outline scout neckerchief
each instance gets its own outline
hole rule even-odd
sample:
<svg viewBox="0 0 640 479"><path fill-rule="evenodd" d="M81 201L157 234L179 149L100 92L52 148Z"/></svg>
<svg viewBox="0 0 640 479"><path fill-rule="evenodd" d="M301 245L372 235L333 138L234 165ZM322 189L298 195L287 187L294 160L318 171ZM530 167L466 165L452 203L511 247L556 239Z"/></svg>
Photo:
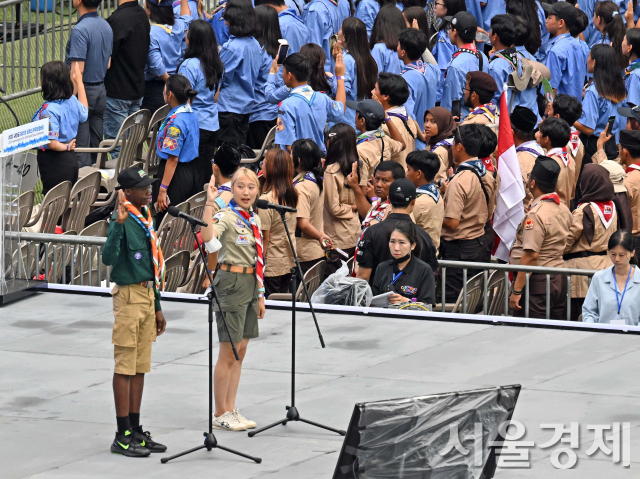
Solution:
<svg viewBox="0 0 640 479"><path fill-rule="evenodd" d="M423 185L417 188L417 197L423 194L425 194L429 196L433 199L435 203L438 203L440 199L440 192L435 183L428 183L430 184Z"/></svg>
<svg viewBox="0 0 640 479"><path fill-rule="evenodd" d="M391 116L396 117L400 119L405 122L408 121L409 117L407 113L406 108L403 106L398 106L400 107L395 107L390 109L386 112L388 116Z"/></svg>
<svg viewBox="0 0 640 479"><path fill-rule="evenodd" d="M316 93L309 85L302 85L295 88L289 93L289 97L294 96L298 97L302 99L310 106L312 105L315 99Z"/></svg>
<svg viewBox="0 0 640 479"><path fill-rule="evenodd" d="M526 142L515 148L517 153L522 152L526 152L531 154L536 158L539 156L544 155L543 149L539 146L535 140Z"/></svg>
<svg viewBox="0 0 640 479"><path fill-rule="evenodd" d="M635 170L640 171L640 161L639 163L635 163L628 166L625 171L627 174Z"/></svg>
<svg viewBox="0 0 640 479"><path fill-rule="evenodd" d="M231 183L230 181L218 187L218 195L214 201L218 206L222 209L227 207L227 203L221 198L221 192L231 192L231 188L230 187Z"/></svg>
<svg viewBox="0 0 640 479"><path fill-rule="evenodd" d="M547 156L551 157L554 156L560 156L565 166L568 166L570 162L568 155L566 145L565 147L559 148L554 148L552 149L547 152Z"/></svg>
<svg viewBox="0 0 640 479"><path fill-rule="evenodd" d="M613 201L606 201L602 202L591 202L589 203L596 212L602 222L603 226L607 229L611 226L613 219L615 211L615 206ZM582 204L582 203L578 205L579 208Z"/></svg>
<svg viewBox="0 0 640 479"><path fill-rule="evenodd" d="M431 148L431 152L432 152L437 148L442 146L445 147L451 147L453 144L453 137L451 137L443 140L437 143Z"/></svg>
<svg viewBox="0 0 640 479"><path fill-rule="evenodd" d="M489 103L478 106L464 119L467 120L471 119L477 116L485 116L492 122L490 123L495 123L497 112L497 106L492 103Z"/></svg>
<svg viewBox="0 0 640 479"><path fill-rule="evenodd" d="M311 181L317 185L317 181L314 174L311 172L307 172L303 175L299 175L295 181L294 179L294 186L304 181L305 180Z"/></svg>
<svg viewBox="0 0 640 479"><path fill-rule="evenodd" d="M493 57L490 59L490 63L494 61L497 58L501 58L508 62L514 70L518 71L518 63L517 52L515 48L508 48L496 53L495 53Z"/></svg>
<svg viewBox="0 0 640 479"><path fill-rule="evenodd" d="M222 185L218 188L219 193L220 192L224 191L229 192L231 191L230 184L231 186L231 182L230 181Z"/></svg>
<svg viewBox="0 0 640 479"><path fill-rule="evenodd" d="M147 215L146 220L139 210L133 205L129 201L125 201L125 205L129 211L129 215L144 229L146 236L150 239L152 256L154 267L154 288L158 293L164 289L165 275L165 265L162 250L161 252L160 242L153 226L153 220L151 214L150 209L146 207Z"/></svg>
<svg viewBox="0 0 640 479"><path fill-rule="evenodd" d="M492 160L490 156L489 157L481 158L481 160L483 163L487 171L488 171L495 174L496 170Z"/></svg>
<svg viewBox="0 0 640 479"><path fill-rule="evenodd" d="M178 114L183 113L191 113L192 109L188 102L184 104L179 106L171 113L167 117L163 122L160 127L158 135L157 144L158 150L161 150L164 141L167 135L168 128L174 121Z"/></svg>
<svg viewBox="0 0 640 479"><path fill-rule="evenodd" d="M337 7L338 5L338 0L329 0L329 2L333 4L333 5Z"/></svg>
<svg viewBox="0 0 640 479"><path fill-rule="evenodd" d="M423 74L425 73L426 69L425 63L421 60L416 60L416 61L405 65L402 70L401 73L402 75L410 70L414 70L418 71Z"/></svg>
<svg viewBox="0 0 640 479"><path fill-rule="evenodd" d="M368 228L371 224L374 219L381 223L385 215L387 209L391 206L388 199L384 203L379 199L374 201L371 208L362 223L363 228Z"/></svg>
<svg viewBox="0 0 640 479"><path fill-rule="evenodd" d="M558 194L554 192L554 193L547 194L539 197L532 202L530 208L531 209L540 202L547 201L552 201L558 205L560 205L560 199Z"/></svg>
<svg viewBox="0 0 640 479"><path fill-rule="evenodd" d="M483 161L479 159L474 160L469 160L462 163L458 166L456 173L457 174L462 171L467 170L475 170L480 178L486 175L487 170L485 165Z"/></svg>
<svg viewBox="0 0 640 479"><path fill-rule="evenodd" d="M384 132L381 128L377 128L379 129L364 132L357 136L357 145L370 141L377 140L375 139L386 137Z"/></svg>
<svg viewBox="0 0 640 479"><path fill-rule="evenodd" d="M164 30L166 33L171 34L172 32L172 26L164 24L159 24L152 21L150 21L151 26L157 26Z"/></svg>
<svg viewBox="0 0 640 479"><path fill-rule="evenodd" d="M264 261L262 237L261 232L257 225L253 211L249 212L238 206L234 199L231 199L228 206L234 212L243 220L252 231L256 242L257 258L256 273L259 289L264 288Z"/></svg>
<svg viewBox="0 0 640 479"><path fill-rule="evenodd" d="M625 70L623 79L624 78L625 79L636 69L640 67L640 59L635 59Z"/></svg>
<svg viewBox="0 0 640 479"><path fill-rule="evenodd" d="M578 151L580 145L579 132L576 128L572 126L571 129L570 140L568 145L570 149L573 156L575 157Z"/></svg>

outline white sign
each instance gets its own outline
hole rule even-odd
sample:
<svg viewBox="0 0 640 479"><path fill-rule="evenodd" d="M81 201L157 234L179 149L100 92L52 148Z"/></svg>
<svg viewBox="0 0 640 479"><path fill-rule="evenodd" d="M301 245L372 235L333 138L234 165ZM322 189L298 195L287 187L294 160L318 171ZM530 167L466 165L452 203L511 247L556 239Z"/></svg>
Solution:
<svg viewBox="0 0 640 479"><path fill-rule="evenodd" d="M47 118L2 131L0 156L5 156L34 148L49 143L49 122Z"/></svg>

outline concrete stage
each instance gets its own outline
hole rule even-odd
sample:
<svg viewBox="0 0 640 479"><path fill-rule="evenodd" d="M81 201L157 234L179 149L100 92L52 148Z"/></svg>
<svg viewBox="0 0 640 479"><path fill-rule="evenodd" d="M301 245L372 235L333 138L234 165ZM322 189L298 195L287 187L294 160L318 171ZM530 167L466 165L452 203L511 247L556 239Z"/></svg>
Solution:
<svg viewBox="0 0 640 479"><path fill-rule="evenodd" d="M640 467L640 341L633 335L341 315L321 314L318 319L328 348L322 351L309 313L298 315L297 405L303 417L346 430L354 403L518 383L524 386L513 417L527 427L526 441L535 441L529 469L499 469L495 478L637 478ZM0 478L197 478L201 477L256 478L331 478L343 439L338 435L301 423L289 423L249 439L245 433L216 432L219 443L264 458L260 465L218 450L198 452L161 466L159 454L145 459L129 459L108 452L116 427L111 384L113 365L111 334L113 320L110 298L47 292L0 307ZM174 453L202 444L207 416L207 326L205 305L164 301L163 306L168 323L166 332L153 347L153 370L147 377L142 409L142 425ZM290 312L269 310L261 325L261 338L250 343L237 402L244 415L263 425L284 417L289 398L290 342ZM612 464L611 457L599 452L588 458L585 453L595 438L586 425L631 422L631 469ZM558 445L543 450L537 446L552 438L552 430L540 430L540 423L561 423L568 427L570 422L580 422L579 461L572 470L560 471L552 467L549 456Z"/></svg>

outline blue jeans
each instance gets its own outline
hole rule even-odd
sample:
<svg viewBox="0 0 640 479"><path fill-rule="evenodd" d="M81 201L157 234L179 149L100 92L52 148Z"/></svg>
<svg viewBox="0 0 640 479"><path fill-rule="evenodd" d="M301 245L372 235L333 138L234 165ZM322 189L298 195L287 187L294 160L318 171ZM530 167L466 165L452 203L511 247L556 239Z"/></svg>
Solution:
<svg viewBox="0 0 640 479"><path fill-rule="evenodd" d="M115 139L116 136L122 124L126 118L140 110L142 98L135 100L124 100L107 97L106 102L106 107L104 115L104 139ZM118 147L111 152L112 159L116 159L118 157L120 148Z"/></svg>

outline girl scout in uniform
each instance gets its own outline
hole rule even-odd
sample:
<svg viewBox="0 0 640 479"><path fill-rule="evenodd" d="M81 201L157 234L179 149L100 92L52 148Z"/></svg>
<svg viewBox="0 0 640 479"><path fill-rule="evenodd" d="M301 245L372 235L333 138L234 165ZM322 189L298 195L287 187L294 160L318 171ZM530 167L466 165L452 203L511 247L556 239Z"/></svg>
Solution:
<svg viewBox="0 0 640 479"><path fill-rule="evenodd" d="M198 157L199 137L199 127L197 114L192 111L189 101L197 95L197 91L193 90L188 79L181 75L172 75L166 82L164 94L165 102L171 106L171 111L160 127L157 139L157 155L161 160L156 177L162 180L160 186L154 185L154 198L157 198L157 211L161 212L166 210L170 203L178 205L202 189L202 184L198 185L200 176L197 170L197 163L192 160ZM156 215L156 223L160 224L163 215Z"/></svg>
<svg viewBox="0 0 640 479"><path fill-rule="evenodd" d="M38 167L43 186L43 195L61 182L70 181L73 185L78 179L78 163L74 152L77 132L79 123L86 121L88 117L88 104L81 74L76 66L70 75L69 69L63 62L53 61L43 64L41 71L41 84L43 98L45 102L33 116L32 121L49 119L49 143L39 148L37 154ZM77 92L77 98L73 94Z"/></svg>
<svg viewBox="0 0 640 479"><path fill-rule="evenodd" d="M217 196L217 190L211 181L207 191L207 200L202 219L209 224L200 231L208 252L216 258L219 266L214 283L220 298L220 303L225 315L231 339L223 326L221 313L216 312L216 317L220 347L214 374L215 411L212 426L217 429L240 431L255 427L256 423L243 417L234 406L241 372L242 361L245 356L249 339L259 337L258 320L265 315L264 290L264 260L260 218L253 212L252 207L260 190L258 179L254 172L242 167L233 175L231 187L233 198L227 206L212 217L212 208ZM241 361L235 361L230 343L232 339L235 344Z"/></svg>

